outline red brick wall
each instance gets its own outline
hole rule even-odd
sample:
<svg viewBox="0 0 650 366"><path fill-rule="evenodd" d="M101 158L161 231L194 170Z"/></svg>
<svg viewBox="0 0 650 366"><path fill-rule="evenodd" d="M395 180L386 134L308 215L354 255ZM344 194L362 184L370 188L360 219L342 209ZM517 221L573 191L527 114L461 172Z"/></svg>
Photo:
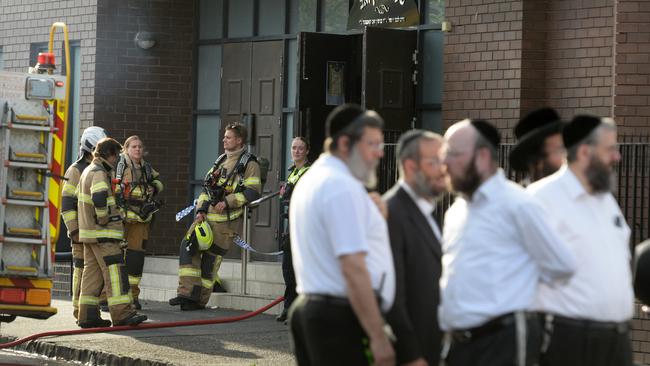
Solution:
<svg viewBox="0 0 650 366"><path fill-rule="evenodd" d="M444 61L443 123L445 127L458 120L468 117L483 117L495 122L507 135L520 116L535 108L546 105L556 108L564 118L569 118L578 113L590 113L603 116L611 116L613 112L614 18L614 0L597 0L586 2L579 0L525 0L505 2L483 0L478 2L450 2L447 7L447 18L453 25L452 31L446 35Z"/></svg>
<svg viewBox="0 0 650 366"><path fill-rule="evenodd" d="M616 6L615 85L615 102L614 113L618 124L622 126L621 132L627 134L641 134L647 136L650 131L650 1L644 1L618 0Z"/></svg>
<svg viewBox="0 0 650 366"><path fill-rule="evenodd" d="M444 89L442 106L444 128L457 121L468 117L489 119L502 128L512 128L519 117L521 84L522 6L523 1L478 0L470 2L451 1L446 4L446 19L452 23L453 30L446 35L444 53Z"/></svg>
<svg viewBox="0 0 650 366"><path fill-rule="evenodd" d="M577 113L590 113L602 116L612 116L612 76L614 33L614 0L595 0L591 1L573 0L553 0L548 2L548 20L549 24L546 47L547 67L546 96L547 104L557 109L563 117L570 118Z"/></svg>
<svg viewBox="0 0 650 366"><path fill-rule="evenodd" d="M148 152L147 159L160 174L165 187L162 197L167 205L157 214L147 248L147 252L159 254L177 254L179 240L182 236L185 228L174 221L174 214L188 204L188 181L191 157L192 105L192 49L194 16L193 1L177 0L155 1L104 0L98 1L95 86L95 117L94 124L106 128L112 136L123 143L126 137L136 134L142 138ZM137 48L134 43L135 34L140 31L152 32L158 44L147 51Z"/></svg>

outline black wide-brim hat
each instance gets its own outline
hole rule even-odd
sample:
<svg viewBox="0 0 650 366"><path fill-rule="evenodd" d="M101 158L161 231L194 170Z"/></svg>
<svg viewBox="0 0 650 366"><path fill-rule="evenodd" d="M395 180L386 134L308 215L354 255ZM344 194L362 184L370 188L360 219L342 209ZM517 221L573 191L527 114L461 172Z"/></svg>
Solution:
<svg viewBox="0 0 650 366"><path fill-rule="evenodd" d="M636 298L646 305L650 305L650 239L649 239L637 245L635 249L636 253L635 258L634 285L634 290Z"/></svg>
<svg viewBox="0 0 650 366"><path fill-rule="evenodd" d="M538 154L543 145L546 138L555 134L560 134L566 124L554 110L550 108L541 108L530 113L520 120L515 129L515 134L518 140L516 144L511 151L509 157L511 168L517 171L528 171L528 164L530 156L534 154Z"/></svg>

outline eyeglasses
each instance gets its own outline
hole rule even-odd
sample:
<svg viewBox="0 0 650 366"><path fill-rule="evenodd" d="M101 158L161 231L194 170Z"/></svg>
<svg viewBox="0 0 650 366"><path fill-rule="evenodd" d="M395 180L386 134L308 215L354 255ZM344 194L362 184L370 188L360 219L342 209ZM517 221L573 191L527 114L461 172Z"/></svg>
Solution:
<svg viewBox="0 0 650 366"><path fill-rule="evenodd" d="M360 142L371 148L372 150L377 151L383 151L385 146L386 145L382 142L375 141L361 140Z"/></svg>

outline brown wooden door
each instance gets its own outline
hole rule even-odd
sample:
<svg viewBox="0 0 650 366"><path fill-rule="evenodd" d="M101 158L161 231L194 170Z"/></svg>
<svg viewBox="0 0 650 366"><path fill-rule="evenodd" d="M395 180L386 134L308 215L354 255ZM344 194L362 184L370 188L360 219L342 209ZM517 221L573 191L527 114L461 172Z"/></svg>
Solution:
<svg viewBox="0 0 650 366"><path fill-rule="evenodd" d="M267 158L270 163L266 182L263 188L263 196L279 190L278 180L279 172L282 166L282 78L284 46L284 41L267 41L252 43L252 52L250 112L255 127L253 151L257 156ZM279 208L279 199L275 198L263 203L253 211L251 226L251 244L260 251L269 252L278 250ZM274 257L252 255L252 259L269 260Z"/></svg>
<svg viewBox="0 0 650 366"><path fill-rule="evenodd" d="M265 42L248 42L224 44L223 49L221 107L221 135L226 124L233 122L241 122L249 125L251 139L249 147L253 153L270 161L266 184L263 189L263 195L276 191L278 187L278 172L282 165L281 145L282 141L282 99L283 41L267 41ZM251 236L249 243L258 250L266 252L278 250L278 243L279 204L276 198L264 203L254 210L251 221ZM237 258L241 256L239 248L234 245L226 257ZM273 260L273 257L253 255L252 259Z"/></svg>

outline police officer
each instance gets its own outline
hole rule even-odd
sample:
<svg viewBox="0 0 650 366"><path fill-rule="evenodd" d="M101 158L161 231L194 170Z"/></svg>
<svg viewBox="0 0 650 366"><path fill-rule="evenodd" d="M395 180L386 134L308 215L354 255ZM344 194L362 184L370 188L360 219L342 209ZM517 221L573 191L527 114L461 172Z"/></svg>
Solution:
<svg viewBox="0 0 650 366"><path fill-rule="evenodd" d="M224 154L220 156L206 175L204 189L198 198L196 215L194 225L206 221L210 224L214 238L214 244L206 251L187 250L187 243L182 243L179 258L179 286L177 290L178 296L169 300L171 306L180 305L182 310L194 310L203 309L207 303L215 285L221 285L218 273L222 258L231 246L235 236L242 232L244 206L260 197L261 189L260 167L255 156L246 150L247 131L245 125L238 123L232 123L226 126L223 139Z"/></svg>
<svg viewBox="0 0 650 366"><path fill-rule="evenodd" d="M282 187L280 194L284 212L284 217L288 219L288 210L291 197L293 190L301 177L308 171L310 164L307 158L309 151L309 144L304 137L298 136L293 139L291 146L291 153L293 164L289 169L289 175L287 179L287 183ZM288 225L283 237L282 250L284 251L282 261L283 278L285 283L284 302L284 308L282 312L276 319L278 321L286 321L289 307L290 307L297 295L296 290L296 281L292 261L289 230Z"/></svg>
<svg viewBox="0 0 650 366"><path fill-rule="evenodd" d="M532 111L519 121L513 130L518 141L508 156L513 170L526 174L526 183L531 183L549 175L560 169L566 157L566 152L562 139L562 129L565 124L554 109L546 107Z"/></svg>
<svg viewBox="0 0 650 366"><path fill-rule="evenodd" d="M85 129L81 136L78 160L73 163L66 171L64 177L64 183L62 189L61 215L67 229L67 234L71 241L71 245L73 260L72 299L73 307L73 316L78 320L79 301L79 297L81 286L81 281L84 265L84 246L79 240L78 209L78 204L76 192L80 177L85 168L90 165L93 159L92 154L95 147L100 140L107 137L104 128L93 126Z"/></svg>
<svg viewBox="0 0 650 366"><path fill-rule="evenodd" d="M151 167L149 163L143 159L144 147L142 140L135 135L127 138L124 144L124 150L120 156L116 169L116 173L118 202L125 211L125 234L127 245L125 259L134 306L138 310L142 309L138 297L140 292L139 285L144 267L145 251L152 219L154 214L160 207L160 203L154 199L163 189L163 185L159 178L159 173Z"/></svg>
<svg viewBox="0 0 650 366"><path fill-rule="evenodd" d="M118 142L109 138L104 138L98 142L93 154L94 158L91 164L82 172L77 191L79 218L79 239L84 245L84 269L81 282L81 290L79 301L78 325L83 328L110 326L110 321L101 319L99 311L99 298L104 282L106 285L107 301L113 325L136 325L146 320L146 316L137 313L132 305L132 297L129 290L127 273L124 264L124 256L120 246L124 236L122 216L117 206L111 180L111 171L115 168L121 148Z"/></svg>

